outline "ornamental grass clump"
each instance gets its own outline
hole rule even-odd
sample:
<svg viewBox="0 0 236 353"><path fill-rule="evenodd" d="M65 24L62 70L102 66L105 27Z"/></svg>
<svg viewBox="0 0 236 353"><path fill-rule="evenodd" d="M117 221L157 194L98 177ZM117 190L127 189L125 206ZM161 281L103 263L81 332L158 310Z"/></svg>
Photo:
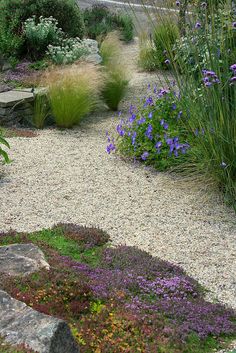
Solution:
<svg viewBox="0 0 236 353"><path fill-rule="evenodd" d="M104 101L111 110L117 111L120 102L124 98L127 91L128 83L127 75L127 71L122 63L121 56L121 44L118 37L117 33L113 32L106 37L101 46L100 52L102 57L103 70L104 78L104 85L102 89L102 96Z"/></svg>
<svg viewBox="0 0 236 353"><path fill-rule="evenodd" d="M236 96L235 53L236 43L235 8L231 0L224 0L220 2L210 0L206 2L195 2L190 5L190 1L176 2L176 10L179 14L179 20L181 37L176 42L172 51L166 41L165 36L159 35L158 40L165 56L165 63L171 70L177 86L176 91L181 101L181 111L186 113L185 119L180 119L176 127L182 131L189 147L185 157L173 159L177 171L185 175L190 175L205 180L205 185L214 185L224 192L226 202L236 205ZM143 140L137 147L137 151L143 150L142 159L149 162L154 153L149 151L150 145L149 141ZM169 24L160 12L156 11L156 21L168 32ZM165 77L167 88L173 91L169 77ZM150 12L150 22L154 21ZM151 132L151 125L147 134ZM155 166L159 169L159 163ZM124 140L128 140L125 135Z"/></svg>
<svg viewBox="0 0 236 353"><path fill-rule="evenodd" d="M57 69L53 69L46 74L43 81L49 88L49 99L53 116L58 127L65 128L70 128L78 124L87 115L95 109L99 100L99 93L102 82L102 78L101 75L94 65L86 64L82 64L80 65L75 65L67 68Z"/></svg>

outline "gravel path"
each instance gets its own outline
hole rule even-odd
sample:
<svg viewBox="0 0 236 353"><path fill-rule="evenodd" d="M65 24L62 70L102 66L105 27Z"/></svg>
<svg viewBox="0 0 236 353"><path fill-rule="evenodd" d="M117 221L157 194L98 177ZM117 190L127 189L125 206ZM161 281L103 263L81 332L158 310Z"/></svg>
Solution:
<svg viewBox="0 0 236 353"><path fill-rule="evenodd" d="M112 128L114 121L108 111L91 117L80 127L69 131L43 130L36 138L9 138L11 146L10 157L14 160L11 164L3 167L4 175L0 180L0 231L5 231L11 228L21 231L30 231L50 226L59 222L73 222L86 225L96 225L109 232L115 244L124 243L142 248L163 259L172 261L182 266L188 273L196 278L211 291L210 296L236 308L236 225L235 212L223 205L216 193L203 191L201 187L190 181L184 183L164 173L159 173L140 165L125 162L115 156L108 156L105 152L105 131ZM138 84L140 92L142 84L146 86L147 79L153 81L156 76L138 73L133 65L134 74L131 83L131 93ZM124 48L126 56L137 49L135 44Z"/></svg>

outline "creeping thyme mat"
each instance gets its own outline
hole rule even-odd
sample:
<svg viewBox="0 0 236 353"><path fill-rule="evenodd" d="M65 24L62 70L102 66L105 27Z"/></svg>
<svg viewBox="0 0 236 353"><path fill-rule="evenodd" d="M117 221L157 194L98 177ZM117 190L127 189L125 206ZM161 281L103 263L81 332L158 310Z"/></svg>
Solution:
<svg viewBox="0 0 236 353"><path fill-rule="evenodd" d="M81 353L101 352L106 353L135 353L139 352L162 353L209 353L220 347L224 346L229 340L236 336L236 312L219 304L213 304L205 300L203 296L203 290L199 284L185 273L180 267L154 257L138 248L125 246L111 247L107 246L110 237L101 230L94 228L87 228L72 224L60 224L50 229L28 234L18 234L14 232L0 234L0 245L6 244L32 242L38 245L44 252L51 267L49 271L43 270L20 279L1 276L0 287L8 292L15 298L23 301L38 311L64 319L68 322L79 345Z"/></svg>

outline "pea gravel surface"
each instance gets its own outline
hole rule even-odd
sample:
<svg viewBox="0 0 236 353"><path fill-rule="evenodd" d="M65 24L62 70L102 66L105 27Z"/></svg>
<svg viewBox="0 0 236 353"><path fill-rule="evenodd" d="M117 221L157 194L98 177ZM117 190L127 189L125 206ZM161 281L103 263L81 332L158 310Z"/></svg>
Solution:
<svg viewBox="0 0 236 353"><path fill-rule="evenodd" d="M10 156L12 163L1 167L0 190L0 232L12 229L19 231L32 231L50 227L59 222L71 222L80 224L97 226L107 231L110 235L114 244L135 245L163 259L179 264L209 290L208 296L212 300L218 300L236 309L236 219L234 211L223 204L217 192L207 188L204 184L181 180L165 173L158 172L139 164L125 161L115 155L107 155L105 151L106 145L106 130L113 131L116 122L111 113L105 112L87 118L80 127L71 130L45 129L33 138L14 137L8 139L11 145ZM142 83L147 85L147 76L153 83L156 77L134 71L131 81L131 91ZM134 44L124 50L134 50Z"/></svg>

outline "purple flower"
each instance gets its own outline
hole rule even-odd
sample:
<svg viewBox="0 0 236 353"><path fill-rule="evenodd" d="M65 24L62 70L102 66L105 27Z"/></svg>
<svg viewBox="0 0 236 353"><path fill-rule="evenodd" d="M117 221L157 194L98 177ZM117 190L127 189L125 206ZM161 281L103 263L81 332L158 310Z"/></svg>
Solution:
<svg viewBox="0 0 236 353"><path fill-rule="evenodd" d="M132 145L134 145L136 141L137 133L138 132L134 131L131 139L132 141Z"/></svg>
<svg viewBox="0 0 236 353"><path fill-rule="evenodd" d="M196 22L195 27L197 29L201 28L201 23L200 22Z"/></svg>
<svg viewBox="0 0 236 353"><path fill-rule="evenodd" d="M177 107L176 103L173 103L172 106L172 110L176 110L177 108Z"/></svg>
<svg viewBox="0 0 236 353"><path fill-rule="evenodd" d="M145 159L146 161L149 155L150 154L146 151L142 153L144 154L141 155L141 159L145 161Z"/></svg>
<svg viewBox="0 0 236 353"><path fill-rule="evenodd" d="M114 144L115 143L110 143L106 148L106 152L109 154L116 149L116 148Z"/></svg>
<svg viewBox="0 0 236 353"><path fill-rule="evenodd" d="M160 149L161 145L162 147L162 142L160 141L156 143L155 147L156 149Z"/></svg>
<svg viewBox="0 0 236 353"><path fill-rule="evenodd" d="M169 125L167 124L169 123L164 123L163 127L166 131L167 130Z"/></svg>
<svg viewBox="0 0 236 353"><path fill-rule="evenodd" d="M153 116L153 113L151 111L148 116L151 120Z"/></svg>
<svg viewBox="0 0 236 353"><path fill-rule="evenodd" d="M123 128L122 124L118 124L116 129L118 134L121 136L124 136L125 134L125 130Z"/></svg>
<svg viewBox="0 0 236 353"><path fill-rule="evenodd" d="M176 1L176 6L180 7L178 6L180 6L180 1Z"/></svg>
<svg viewBox="0 0 236 353"><path fill-rule="evenodd" d="M233 22L232 25L233 28L236 28L236 22Z"/></svg>
<svg viewBox="0 0 236 353"><path fill-rule="evenodd" d="M166 59L165 62L166 65L169 65L170 64L170 60L168 59Z"/></svg>
<svg viewBox="0 0 236 353"><path fill-rule="evenodd" d="M236 76L233 76L230 80L231 84L232 84L236 83Z"/></svg>
<svg viewBox="0 0 236 353"><path fill-rule="evenodd" d="M206 8L207 7L207 3L206 2L202 2L201 5L202 8Z"/></svg>
<svg viewBox="0 0 236 353"><path fill-rule="evenodd" d="M234 64L230 66L230 68L232 71L236 71L236 64Z"/></svg>
<svg viewBox="0 0 236 353"><path fill-rule="evenodd" d="M129 122L132 123L133 123L136 118L136 114L133 113L129 119Z"/></svg>
<svg viewBox="0 0 236 353"><path fill-rule="evenodd" d="M144 117L140 118L137 122L139 126L140 125L146 122L146 119Z"/></svg>
<svg viewBox="0 0 236 353"><path fill-rule="evenodd" d="M163 118L162 120L161 118L160 125L163 126L165 122Z"/></svg>
<svg viewBox="0 0 236 353"><path fill-rule="evenodd" d="M152 134L153 128L151 124L149 124L147 129L145 133L145 134L151 141L153 138Z"/></svg>

